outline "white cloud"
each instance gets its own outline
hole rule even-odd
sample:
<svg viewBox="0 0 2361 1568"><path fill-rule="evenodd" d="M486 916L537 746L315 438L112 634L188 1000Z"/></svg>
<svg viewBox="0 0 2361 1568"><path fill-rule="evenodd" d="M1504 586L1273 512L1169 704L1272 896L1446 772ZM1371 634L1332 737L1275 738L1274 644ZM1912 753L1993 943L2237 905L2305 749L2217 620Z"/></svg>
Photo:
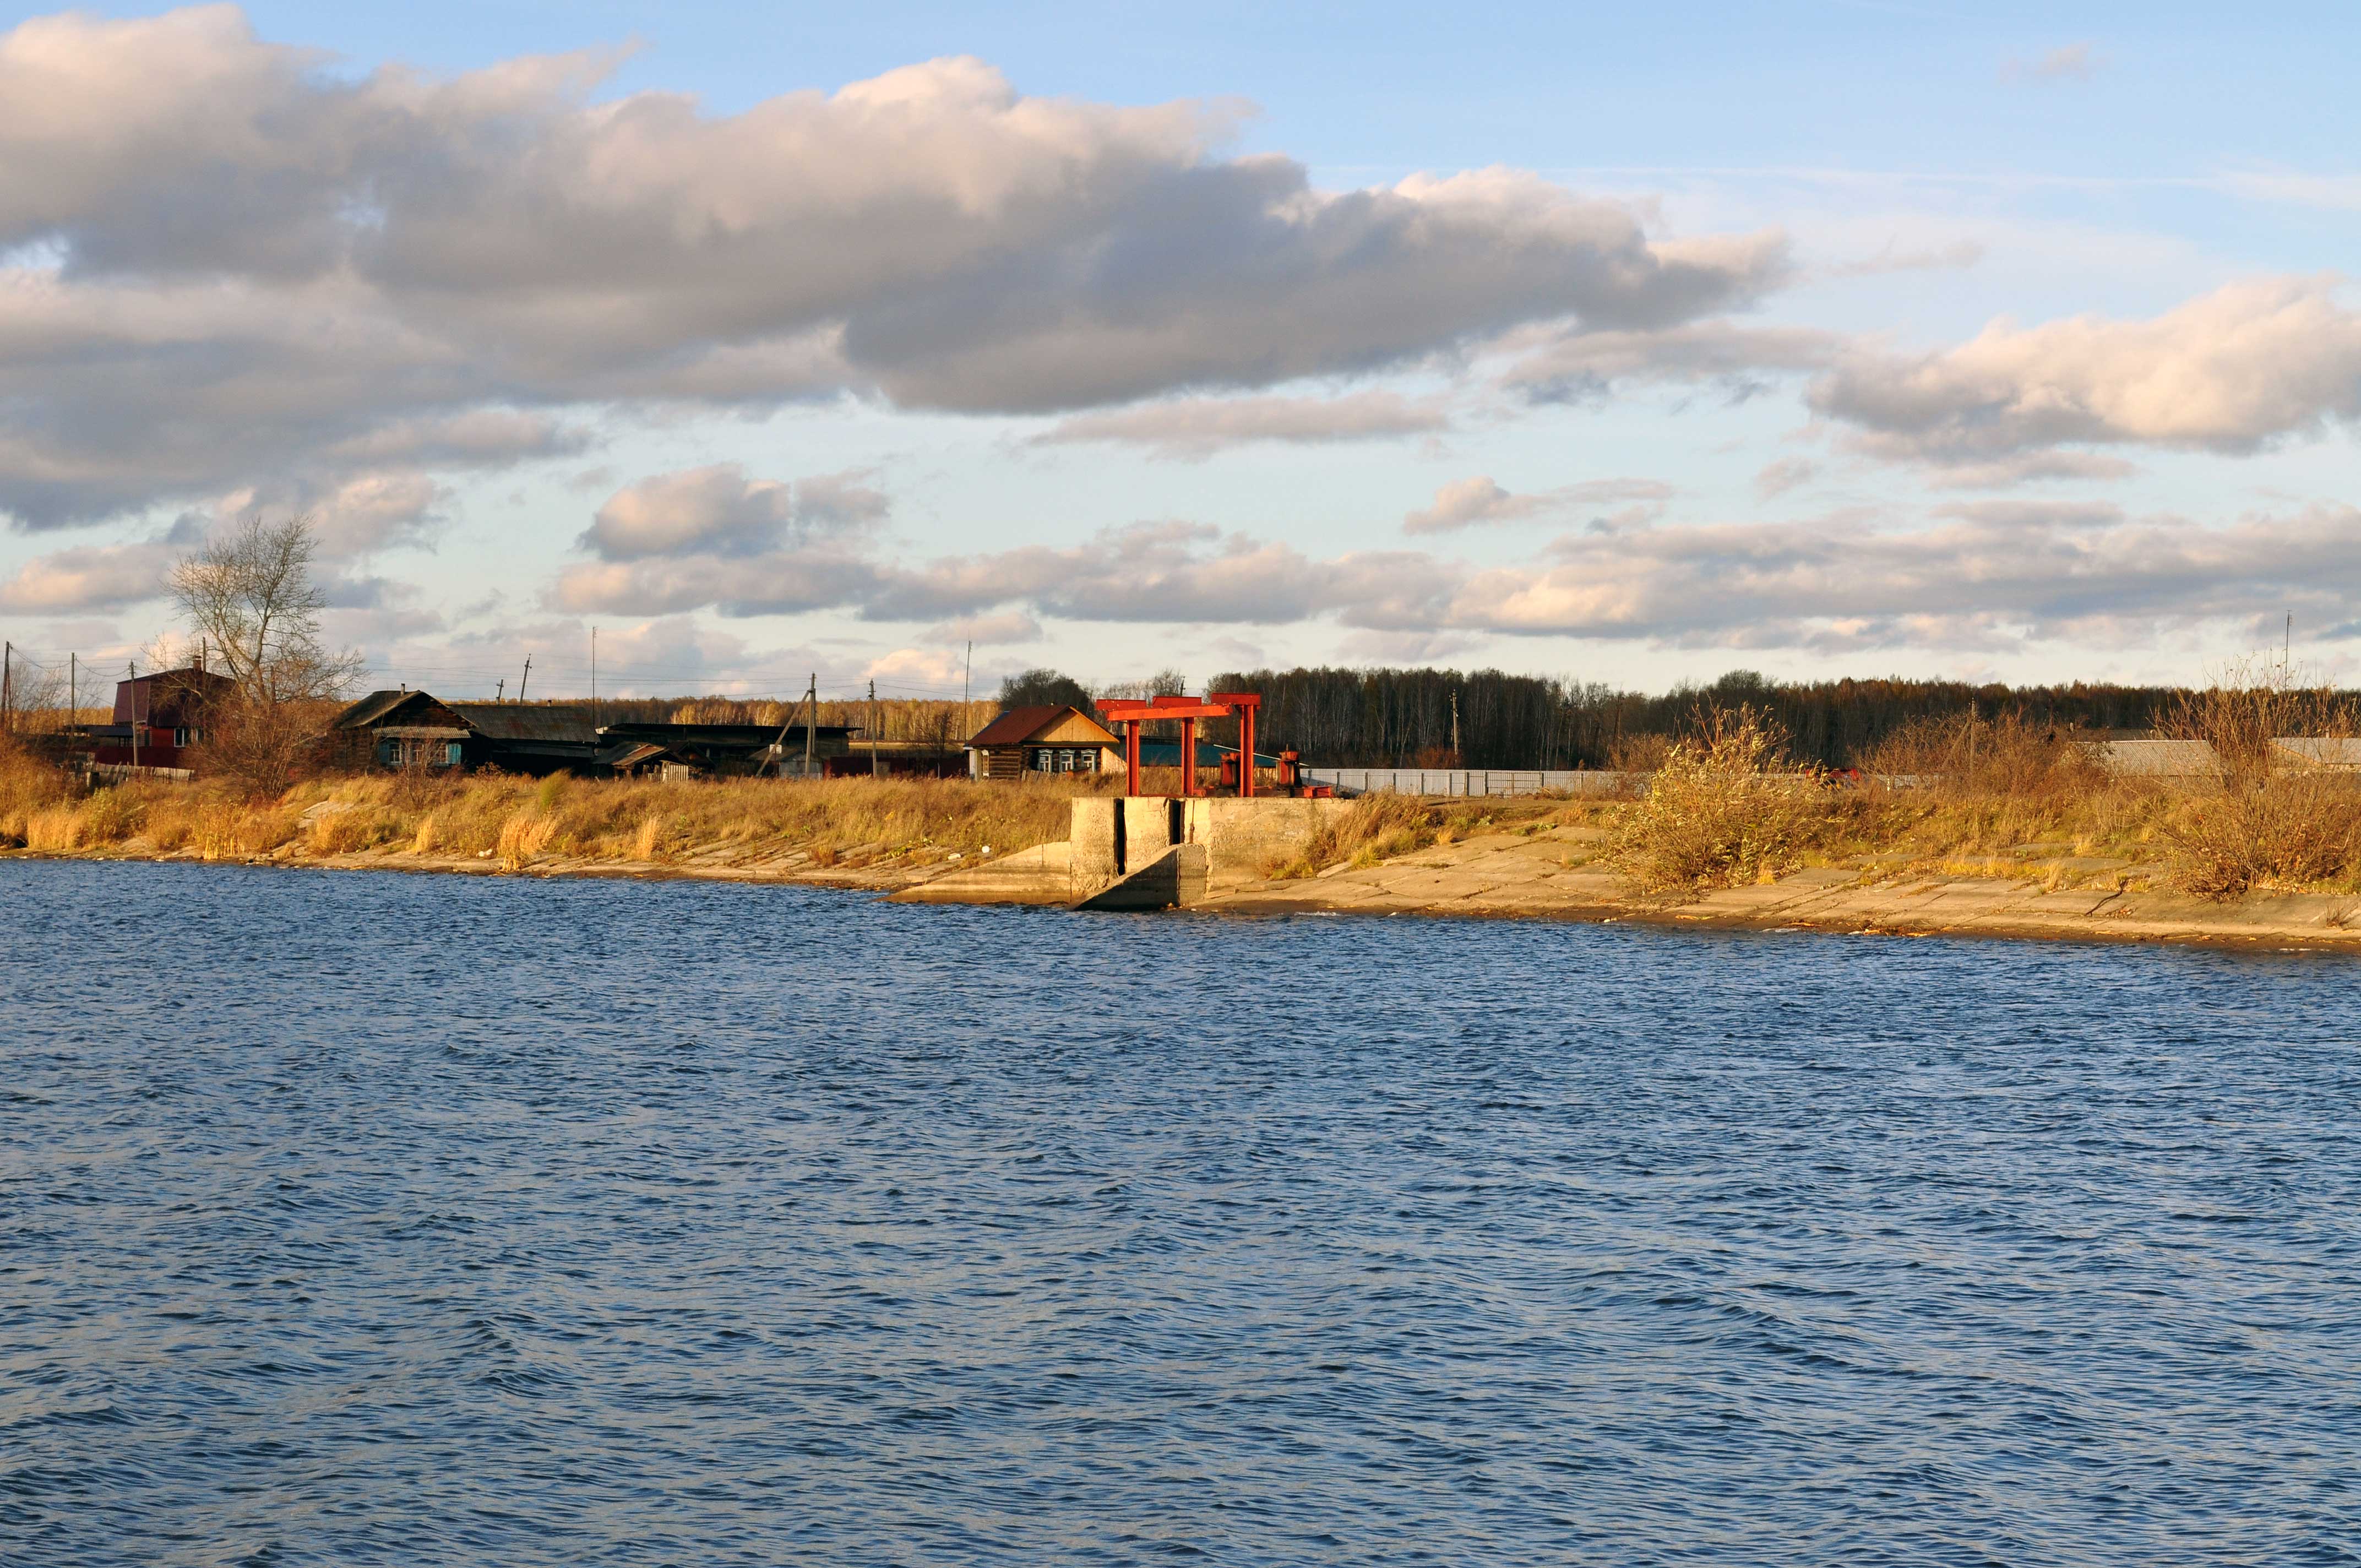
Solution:
<svg viewBox="0 0 2361 1568"><path fill-rule="evenodd" d="M1741 395L1760 389L1766 378L1822 368L1840 352L1846 341L1837 334L1812 328L1745 326L1721 321L1704 321L1652 332L1605 330L1532 331L1505 339L1503 346L1522 351L1501 378L1502 385L1537 402L1576 402L1606 398L1620 383L1719 381Z"/></svg>
<svg viewBox="0 0 2361 1568"><path fill-rule="evenodd" d="M981 60L933 60L830 92L791 92L723 116L672 93L595 100L602 60L523 58L444 80L390 67L353 79L320 74L315 54L259 41L232 6L119 21L76 14L30 21L0 37L0 511L43 527L275 482L331 489L362 470L521 460L581 444L548 411L598 401L766 405L855 390L914 408L1058 412L1203 388L1248 389L1414 362L1542 321L1645 336L1754 300L1791 270L1780 235L1653 239L1637 210L1503 169L1326 192L1282 156L1221 157L1237 106L1188 103L1137 107L1025 96Z"/></svg>
<svg viewBox="0 0 2361 1568"><path fill-rule="evenodd" d="M2003 503L1948 508L1934 526L1896 530L1866 514L1843 514L1800 523L1668 527L1615 539L1570 534L1557 543L1554 562L1472 574L1455 591L1441 624L1495 632L1642 639L1675 643L1821 649L1999 647L2057 636L2134 642L2210 621L2249 620L2287 607L2334 624L2361 585L2361 553L2352 548L2361 511L2321 506L2290 515L2248 517L2222 529L2171 516L2130 520L2111 507L2042 508Z"/></svg>
<svg viewBox="0 0 2361 1568"><path fill-rule="evenodd" d="M750 478L740 464L721 464L654 477L620 489L602 505L577 543L609 562L633 562L655 557L753 556L812 538L866 528L883 519L889 508L884 494L865 483L865 470L807 477L792 488L783 482Z"/></svg>
<svg viewBox="0 0 2361 1568"><path fill-rule="evenodd" d="M1188 398L1147 403L1117 411L1072 416L1033 438L1030 444L1119 443L1141 445L1161 457L1201 460L1226 448L1260 441L1308 444L1437 433L1449 429L1448 414L1433 404L1414 403L1394 391L1370 390L1333 398L1296 397Z"/></svg>
<svg viewBox="0 0 2361 1568"><path fill-rule="evenodd" d="M1994 499L1947 502L1920 516L1860 508L1793 521L1587 527L1565 532L1524 563L1482 569L1420 551L1356 551L1321 559L1279 542L1178 521L1107 530L1078 543L891 561L878 540L818 541L759 555L598 563L570 570L553 594L561 608L642 615L714 607L731 616L827 609L884 622L968 618L935 626L923 641L940 647L1002 621L1016 635L1035 635L1040 620L1268 628L1326 620L1390 648L1441 647L1482 635L1550 636L1833 652L1875 649L1999 649L2059 638L2147 642L2161 632L2294 610L2315 625L2348 624L2345 607L2361 590L2361 510L2325 505L2211 526L2175 514L2133 516L2113 502Z"/></svg>
<svg viewBox="0 0 2361 1568"><path fill-rule="evenodd" d="M888 690L882 695L899 695L892 688L955 693L967 673L961 656L936 649L900 648L887 652L872 661L862 671L862 678L874 680Z"/></svg>
<svg viewBox="0 0 2361 1568"><path fill-rule="evenodd" d="M1859 428L1866 449L1882 455L1959 463L1987 461L2030 449L2075 444L2149 445L2241 453L2361 414L2361 317L2337 302L2334 279L2264 280L2231 285L2150 320L2127 322L2081 316L2028 328L2000 320L1958 348L1914 358L1865 351L1849 354L1809 389L1814 411Z"/></svg>
<svg viewBox="0 0 2361 1568"><path fill-rule="evenodd" d="M166 540L148 540L121 544L75 547L54 552L25 563L0 588L0 608L12 611L52 613L115 609L160 598L169 571L189 546Z"/></svg>
<svg viewBox="0 0 2361 1568"><path fill-rule="evenodd" d="M926 641L938 644L961 644L971 642L990 645L1023 644L1039 641L1044 633L1039 621L1029 613L1015 611L958 619L935 626L925 634Z"/></svg>
<svg viewBox="0 0 2361 1568"><path fill-rule="evenodd" d="M1675 490L1661 481L1635 478L1614 478L1582 482L1544 491L1519 495L1508 492L1488 476L1478 476L1440 486L1429 506L1405 514L1402 532L1412 535L1457 531L1478 525L1516 521L1556 514L1577 506L1635 502L1642 509L1617 520L1624 526L1653 516Z"/></svg>

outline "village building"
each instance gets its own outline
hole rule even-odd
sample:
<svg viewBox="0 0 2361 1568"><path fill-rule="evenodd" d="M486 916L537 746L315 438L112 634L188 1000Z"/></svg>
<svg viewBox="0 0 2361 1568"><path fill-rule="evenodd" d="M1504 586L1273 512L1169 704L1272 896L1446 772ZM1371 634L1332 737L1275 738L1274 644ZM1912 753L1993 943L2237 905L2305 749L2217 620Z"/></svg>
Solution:
<svg viewBox="0 0 2361 1568"><path fill-rule="evenodd" d="M131 766L179 770L190 768L194 759L188 754L203 745L211 703L235 686L233 682L199 665L130 677L117 682L111 723L81 728L76 734L88 743L91 760L100 766Z"/></svg>
<svg viewBox="0 0 2361 1568"><path fill-rule="evenodd" d="M489 768L537 776L566 771L587 776L659 774L669 777L752 773L775 762L790 774L802 769L806 726L779 727L760 725L622 723L598 727L588 704L441 700L422 690L374 692L348 708L329 726L333 748L345 766L470 771ZM848 753L852 726L812 726L810 747L816 773L824 760Z"/></svg>
<svg viewBox="0 0 2361 1568"><path fill-rule="evenodd" d="M1015 779L1027 773L1091 773L1118 769L1122 762L1122 742L1116 736L1079 709L1067 705L1017 707L1003 713L966 742L972 778Z"/></svg>

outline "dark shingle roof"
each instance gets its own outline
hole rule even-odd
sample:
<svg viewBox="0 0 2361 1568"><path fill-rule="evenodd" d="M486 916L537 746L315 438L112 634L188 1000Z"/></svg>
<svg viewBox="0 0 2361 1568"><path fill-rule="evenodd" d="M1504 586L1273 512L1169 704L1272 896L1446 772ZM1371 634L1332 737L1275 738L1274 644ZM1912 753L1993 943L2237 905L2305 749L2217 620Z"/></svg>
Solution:
<svg viewBox="0 0 2361 1568"><path fill-rule="evenodd" d="M331 724L331 729L355 729L369 726L411 697L422 694L396 689L376 691L358 700L338 716Z"/></svg>

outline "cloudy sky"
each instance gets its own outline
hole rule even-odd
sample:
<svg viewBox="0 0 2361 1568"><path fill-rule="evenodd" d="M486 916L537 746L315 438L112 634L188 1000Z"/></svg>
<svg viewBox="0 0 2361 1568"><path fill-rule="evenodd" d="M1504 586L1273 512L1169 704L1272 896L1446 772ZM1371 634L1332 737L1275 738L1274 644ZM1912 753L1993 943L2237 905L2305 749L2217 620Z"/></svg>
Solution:
<svg viewBox="0 0 2361 1568"><path fill-rule="evenodd" d="M379 681L485 696L533 656L535 696L580 688L597 626L603 690L688 691L958 691L970 641L978 688L1036 663L1099 681L1297 662L1477 663L1656 689L1743 664L1773 674L2190 679L2293 628L2300 659L2361 679L2361 291L2338 269L2361 254L2353 7L1841 4L1596 7L917 5L426 4L0 14L0 625L37 657L110 667L170 627L161 573L225 520L309 512L322 531L338 636L366 651Z"/></svg>

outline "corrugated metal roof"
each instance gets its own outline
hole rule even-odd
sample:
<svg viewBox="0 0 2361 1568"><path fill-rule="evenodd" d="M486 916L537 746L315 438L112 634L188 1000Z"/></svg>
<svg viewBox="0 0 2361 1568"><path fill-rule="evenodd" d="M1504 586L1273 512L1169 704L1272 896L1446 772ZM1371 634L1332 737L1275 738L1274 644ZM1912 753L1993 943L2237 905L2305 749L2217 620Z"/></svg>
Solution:
<svg viewBox="0 0 2361 1568"><path fill-rule="evenodd" d="M2361 740L2350 738L2311 738L2286 737L2274 739L2273 745L2315 765L2343 769L2361 769Z"/></svg>
<svg viewBox="0 0 2361 1568"><path fill-rule="evenodd" d="M2109 771L2122 775L2186 777L2215 775L2223 772L2220 761L2213 747L2204 741L2176 740L2100 740L2094 747L2099 762Z"/></svg>
<svg viewBox="0 0 2361 1568"><path fill-rule="evenodd" d="M1062 716L1075 710L1065 705L1039 705L1015 707L1003 712L965 743L970 748L1018 745Z"/></svg>
<svg viewBox="0 0 2361 1568"><path fill-rule="evenodd" d="M494 740L522 741L560 741L595 745L596 736L588 705L484 702L447 702L443 705L481 736Z"/></svg>
<svg viewBox="0 0 2361 1568"><path fill-rule="evenodd" d="M712 746L760 748L771 744L781 734L780 725L623 723L602 727L599 734L609 739L646 740L666 744L680 742ZM860 726L818 725L812 727L816 738L843 739L857 730ZM799 720L784 726L792 742L807 727Z"/></svg>

